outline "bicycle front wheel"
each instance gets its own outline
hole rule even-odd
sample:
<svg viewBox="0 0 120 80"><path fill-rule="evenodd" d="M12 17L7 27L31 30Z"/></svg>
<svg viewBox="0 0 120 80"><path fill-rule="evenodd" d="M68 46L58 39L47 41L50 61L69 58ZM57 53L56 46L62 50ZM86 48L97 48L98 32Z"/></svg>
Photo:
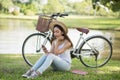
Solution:
<svg viewBox="0 0 120 80"><path fill-rule="evenodd" d="M112 55L112 45L110 41L104 37L99 35L97 36L93 36L86 39L82 44L79 52L81 53L80 59L82 63L83 64L88 67L93 67L91 68L100 67L106 64L110 59Z"/></svg>
<svg viewBox="0 0 120 80"><path fill-rule="evenodd" d="M51 44L50 43L50 39L46 39L46 35L39 33L36 33L32 34L26 38L23 44L22 49L22 55L25 61L28 65L32 67L34 65L32 64L36 64L35 63L41 56L42 55L44 54L43 50L41 48L42 43L43 44L45 40L47 40L45 44L45 47L49 50L50 50Z"/></svg>

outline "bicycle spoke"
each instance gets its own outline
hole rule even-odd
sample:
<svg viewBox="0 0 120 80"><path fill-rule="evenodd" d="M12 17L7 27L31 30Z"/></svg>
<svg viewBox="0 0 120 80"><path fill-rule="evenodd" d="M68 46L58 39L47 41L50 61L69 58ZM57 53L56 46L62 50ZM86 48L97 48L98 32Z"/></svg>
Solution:
<svg viewBox="0 0 120 80"><path fill-rule="evenodd" d="M39 59L42 54L44 54L43 49L42 51L41 47L45 39L45 35L37 33L35 34L33 34L28 37L25 41L22 48L22 53L23 57L27 64L31 66ZM49 51L51 45L48 39L47 42L45 46L46 46Z"/></svg>
<svg viewBox="0 0 120 80"><path fill-rule="evenodd" d="M98 67L102 66L108 62L111 57L112 51L112 46L110 45L110 41L109 43L105 38L104 40L104 37L99 36L95 37L97 36L90 38L89 38L86 43L84 42L83 46L82 44L81 52L80 53L84 56L80 56L82 57L80 58L82 62L85 66L92 67ZM85 52L85 51L84 52L84 54L82 50L83 50L86 50L84 49L89 50ZM86 55L88 56L85 56Z"/></svg>

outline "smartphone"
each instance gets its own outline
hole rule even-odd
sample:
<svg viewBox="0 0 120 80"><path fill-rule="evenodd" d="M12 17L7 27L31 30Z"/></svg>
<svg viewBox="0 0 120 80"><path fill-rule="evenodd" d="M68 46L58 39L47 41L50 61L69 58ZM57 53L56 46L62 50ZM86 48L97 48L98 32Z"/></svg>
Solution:
<svg viewBox="0 0 120 80"><path fill-rule="evenodd" d="M42 47L45 51L46 47L43 45L42 46Z"/></svg>

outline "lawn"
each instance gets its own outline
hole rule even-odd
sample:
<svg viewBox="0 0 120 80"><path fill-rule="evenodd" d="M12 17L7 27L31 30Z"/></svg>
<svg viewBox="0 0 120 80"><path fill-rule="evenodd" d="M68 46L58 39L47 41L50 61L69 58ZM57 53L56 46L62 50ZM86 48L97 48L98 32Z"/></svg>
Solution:
<svg viewBox="0 0 120 80"><path fill-rule="evenodd" d="M66 16L65 18L59 18L57 19L63 22L67 25L68 28L83 27L93 29L99 29L114 30L120 30L120 18L110 17L104 17L100 16L102 17L98 16L84 16L72 15L68 15L70 16ZM35 23L37 23L37 20L39 16L38 15L36 16L19 16L5 15L1 14L0 17L0 18L13 19L19 19L24 20L22 19L31 20L35 20Z"/></svg>
<svg viewBox="0 0 120 80"><path fill-rule="evenodd" d="M83 70L88 72L88 74L84 76L76 74L74 74L69 71L70 72L57 72L59 71L55 72L51 70L53 69L49 68L47 71L46 70L42 76L40 76L34 80L119 80L120 78L119 73L120 75L120 64L119 60L110 60L109 63L102 67L97 69L95 68L90 68L83 66L79 60L78 59L74 59L73 58L72 63L73 61L71 70L78 69ZM26 80L25 78L21 77L22 74L30 68L24 61L22 57L22 55L18 54L0 54L0 80Z"/></svg>
<svg viewBox="0 0 120 80"><path fill-rule="evenodd" d="M88 72L88 75L82 76L83 75L74 74L70 72L54 72L50 67L46 72L45 70L44 74L36 79L34 80L120 80L120 61L118 60L110 60L109 63L102 67L97 69L95 68L90 68L86 67L83 65L81 63L78 59L74 59L73 58L72 63L73 61L71 70L78 69L83 70ZM0 54L0 80L26 80L26 79L21 77L21 75L27 71L30 67L26 64L22 57L22 55L18 54ZM120 30L120 19L116 18L103 18L95 17L79 17L81 16L75 17L77 16L71 17L72 16L61 19L63 18L60 18L59 20L64 22L67 26L68 27L74 28L75 27L87 27L93 29L105 29L116 30ZM34 17L29 16L21 19L26 19L37 20L37 18L36 16ZM14 19L19 19L22 18L18 16L16 17L14 16ZM12 17L8 17L8 15L6 18L12 18L13 16ZM3 15L2 19L3 18L5 18Z"/></svg>
<svg viewBox="0 0 120 80"><path fill-rule="evenodd" d="M118 18L110 18L96 17L82 17L78 16L77 18L75 17L70 17L62 19L59 20L62 21L69 27L73 27L71 28L78 27L83 27L93 29L98 29L105 30L103 29L108 30L120 30L120 19Z"/></svg>

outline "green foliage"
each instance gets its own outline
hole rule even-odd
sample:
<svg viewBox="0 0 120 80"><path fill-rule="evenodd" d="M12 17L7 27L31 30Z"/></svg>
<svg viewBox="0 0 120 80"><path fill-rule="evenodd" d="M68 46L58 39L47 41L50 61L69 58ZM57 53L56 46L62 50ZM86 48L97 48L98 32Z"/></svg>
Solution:
<svg viewBox="0 0 120 80"><path fill-rule="evenodd" d="M32 1L33 6L34 4L34 9L36 9L36 13L42 13L43 8L43 4L42 6L40 2L39 1L39 0L34 1L36 0Z"/></svg>
<svg viewBox="0 0 120 80"><path fill-rule="evenodd" d="M114 2L114 4L112 4L112 10L115 12L120 11L120 1L118 2Z"/></svg>
<svg viewBox="0 0 120 80"><path fill-rule="evenodd" d="M32 4L25 4L17 3L19 4L15 4L20 7L22 13L24 13L26 15L35 15L33 14L37 13L38 10L37 9L35 5L36 4L30 3Z"/></svg>
<svg viewBox="0 0 120 80"><path fill-rule="evenodd" d="M90 13L91 8L90 1L81 1L83 2L78 2L74 3L73 9L74 8L75 9L77 14L79 14L84 15L88 13L88 10Z"/></svg>
<svg viewBox="0 0 120 80"><path fill-rule="evenodd" d="M62 12L60 13L64 12L64 7L60 4L58 0L48 0L48 4L45 5L43 9L43 13L53 13Z"/></svg>
<svg viewBox="0 0 120 80"><path fill-rule="evenodd" d="M15 5L13 3L12 0L0 0L0 11L7 13L8 12L8 8Z"/></svg>
<svg viewBox="0 0 120 80"><path fill-rule="evenodd" d="M120 0L92 0L92 4L98 2L99 1L102 5L106 6L110 9L115 12L119 12L120 10ZM93 9L95 9L95 6L93 4Z"/></svg>
<svg viewBox="0 0 120 80"><path fill-rule="evenodd" d="M24 14L29 16L34 15L36 14L32 11L28 9L24 11Z"/></svg>
<svg viewBox="0 0 120 80"><path fill-rule="evenodd" d="M20 13L16 10L15 10L11 13L14 15L19 15Z"/></svg>
<svg viewBox="0 0 120 80"><path fill-rule="evenodd" d="M2 7L3 8L8 9L9 7L14 5L12 1L13 0L0 0L0 4Z"/></svg>
<svg viewBox="0 0 120 80"><path fill-rule="evenodd" d="M53 12L53 8L50 4L46 4L48 5L45 5L43 9L43 13L53 13L54 11Z"/></svg>
<svg viewBox="0 0 120 80"><path fill-rule="evenodd" d="M112 12L114 12L119 13L120 16L120 1L120 0L112 0L112 4L110 1L111 0L83 0L82 2L70 3L69 4L68 0L48 0L48 3L44 5L43 5L41 0L30 0L30 2L26 3L21 3L20 1L14 0L0 0L0 12L4 13L8 13L8 8L12 6L19 6L20 8L20 13L28 14L29 11L31 15L32 14L45 13L50 13L48 14L60 12L61 13L66 12L74 14L87 15L94 15L94 10L98 10L96 15L104 16L108 15L117 16L119 15L114 15L116 14ZM109 14L105 12L106 11L98 6L92 4L98 2L96 1L100 1L100 3L110 9L108 10L110 11ZM17 14L15 10L13 13L13 14Z"/></svg>

